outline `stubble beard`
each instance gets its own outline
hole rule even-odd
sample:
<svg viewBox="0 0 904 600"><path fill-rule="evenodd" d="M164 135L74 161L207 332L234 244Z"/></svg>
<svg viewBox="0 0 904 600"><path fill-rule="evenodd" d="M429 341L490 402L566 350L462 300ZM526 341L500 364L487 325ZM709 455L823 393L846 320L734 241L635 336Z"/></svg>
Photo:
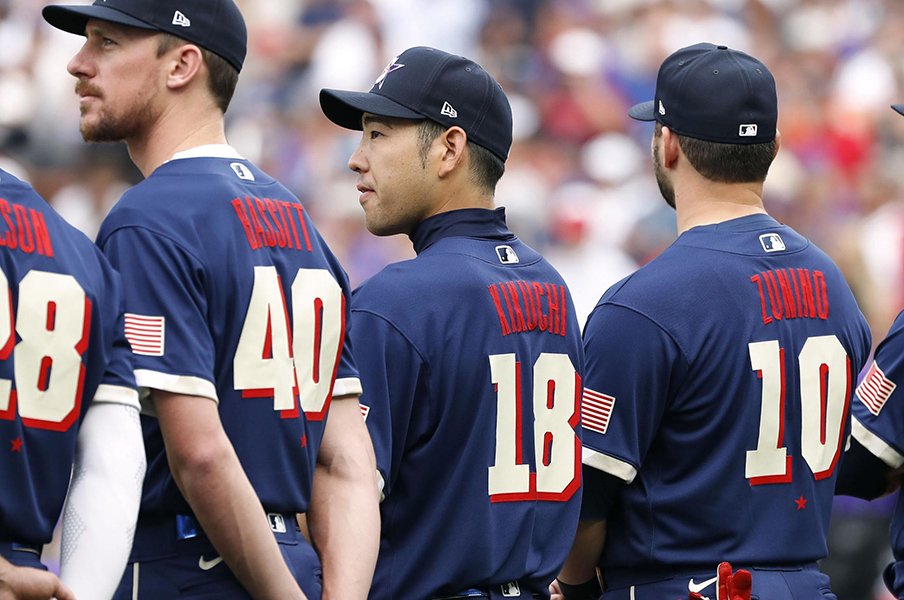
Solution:
<svg viewBox="0 0 904 600"><path fill-rule="evenodd" d="M662 196L666 203L672 208L676 208L674 187L669 179L665 170L662 165L658 152L654 149L653 154L654 170L656 181Z"/></svg>
<svg viewBox="0 0 904 600"><path fill-rule="evenodd" d="M140 133L151 120L152 114L150 99L145 99L141 104L133 104L125 112L118 114L113 114L102 108L98 113L96 121L92 122L86 122L84 112L80 124L80 132L85 142L113 142L132 139Z"/></svg>

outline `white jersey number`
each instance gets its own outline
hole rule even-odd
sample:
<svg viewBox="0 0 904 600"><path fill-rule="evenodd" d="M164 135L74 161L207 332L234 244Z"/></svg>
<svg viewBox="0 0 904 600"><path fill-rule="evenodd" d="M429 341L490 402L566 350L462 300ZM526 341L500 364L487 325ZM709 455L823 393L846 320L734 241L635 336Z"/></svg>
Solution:
<svg viewBox="0 0 904 600"><path fill-rule="evenodd" d="M580 441L575 431L579 418L578 377L569 357L564 354L542 353L533 366L533 417L526 425L521 413L521 365L514 354L489 355L492 382L495 386L497 395L496 442L494 465L489 467L488 490L492 502L531 500L568 501L579 487ZM533 438L535 473L530 472L530 465L524 462L522 444L524 426L533 428Z"/></svg>
<svg viewBox="0 0 904 600"><path fill-rule="evenodd" d="M13 318L11 290L6 276L0 271L0 351L0 360L6 360L13 353L15 390L12 380L0 379L0 418L12 420L17 412L24 426L66 432L78 417L84 374L82 356L87 349L90 332L90 303L83 289L72 275L31 270L19 283L17 312ZM16 344L16 332L21 340Z"/></svg>
<svg viewBox="0 0 904 600"><path fill-rule="evenodd" d="M340 286L328 271L321 269L299 269L291 286L293 323L290 322L283 285L274 266L259 266L254 268L254 283L250 301L234 359L234 388L243 391L243 397L273 397L273 408L287 418L298 416L297 398L308 420L322 420L326 414L342 346L344 331L344 297Z"/></svg>
<svg viewBox="0 0 904 600"><path fill-rule="evenodd" d="M845 350L835 335L807 338L798 358L801 408L801 454L817 480L831 476L839 458L851 389L849 359ZM757 448L746 453L746 476L752 485L791 482L791 459L784 445L785 424L784 419L786 385L784 352L777 340L749 343L750 363L762 380L761 413Z"/></svg>

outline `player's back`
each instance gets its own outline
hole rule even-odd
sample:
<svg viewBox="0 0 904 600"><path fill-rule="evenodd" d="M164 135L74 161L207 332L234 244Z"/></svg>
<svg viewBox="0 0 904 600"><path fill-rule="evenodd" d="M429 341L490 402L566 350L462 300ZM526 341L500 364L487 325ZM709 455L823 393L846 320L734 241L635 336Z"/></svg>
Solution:
<svg viewBox="0 0 904 600"><path fill-rule="evenodd" d="M353 334L360 320L385 321L411 349L397 354L389 352L388 377L401 397L410 391L413 401L393 399L391 415L392 425L374 410L367 416L387 494L382 506L382 543L371 598L427 598L516 581L523 592L540 592L562 564L579 513L580 449L576 432L583 353L572 301L560 275L535 252L512 236L504 241L459 237L442 238L410 261L392 265L356 290L353 301ZM365 358L361 352L356 358L366 378ZM369 405L367 380L361 404Z"/></svg>
<svg viewBox="0 0 904 600"><path fill-rule="evenodd" d="M284 513L304 512L310 497L311 479L332 393L349 393L343 386L357 386L357 376L343 351L346 301L349 292L346 276L313 225L297 197L245 159L192 156L167 162L123 197L103 225L97 242L123 265L138 264L149 273L126 279L147 281L147 289L127 290L127 303L135 325L153 333L134 347L139 386L216 398L224 428L266 510ZM169 514L191 512L170 475L156 419L143 420L149 457L142 511Z"/></svg>
<svg viewBox="0 0 904 600"><path fill-rule="evenodd" d="M619 342L632 336L660 337L659 348L634 344L648 355L639 357L632 348L622 348L622 361L662 362L656 393L628 401L643 369L609 366L606 387L597 391L613 396L614 407L606 434L585 430L585 446L619 466L603 471L634 477L609 520L604 564L611 569L656 565L714 565L724 559L738 565L775 565L808 563L823 557L837 463L849 426L849 404L855 378L869 351L869 331L850 290L836 266L822 251L788 228L763 215L691 229L654 261L611 289L602 299L587 326L588 386L596 386L588 378L597 359L589 348Z"/></svg>
<svg viewBox="0 0 904 600"><path fill-rule="evenodd" d="M134 382L122 331L121 292L119 278L89 238L64 221L28 184L0 170L0 321L0 438L5 446L0 455L0 537L38 544L49 542L68 488L80 422L95 397L106 399L134 393Z"/></svg>

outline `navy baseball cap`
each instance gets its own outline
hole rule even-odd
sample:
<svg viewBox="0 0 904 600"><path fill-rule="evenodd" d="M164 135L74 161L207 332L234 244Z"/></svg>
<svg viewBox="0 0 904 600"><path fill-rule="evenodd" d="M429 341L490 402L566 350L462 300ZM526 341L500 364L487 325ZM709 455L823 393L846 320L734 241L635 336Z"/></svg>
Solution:
<svg viewBox="0 0 904 600"><path fill-rule="evenodd" d="M762 62L744 53L721 45L699 43L676 51L664 60L658 73L654 100L633 106L627 114L634 119L644 121L657 121L680 135L713 142L737 144L752 144L770 142L775 138L778 108L775 82L772 75Z"/></svg>
<svg viewBox="0 0 904 600"><path fill-rule="evenodd" d="M468 59L428 47L413 47L391 60L368 93L327 89L320 91L320 102L323 112L332 122L347 129L362 130L362 116L364 112L380 116L417 120L429 119L445 127L459 126L466 132L468 139L490 151L504 162L507 158L512 142L512 111L507 98L498 82L478 64Z"/></svg>
<svg viewBox="0 0 904 600"><path fill-rule="evenodd" d="M138 28L165 32L195 44L218 55L240 71L246 54L247 44L247 32L244 20L238 8L233 0L129 0L95 0L92 5L48 5L42 11L43 18L54 27L70 33L85 35L86 22L90 19L97 19Z"/></svg>
<svg viewBox="0 0 904 600"><path fill-rule="evenodd" d="M893 104L895 105L891 105L891 108L895 110L897 112L902 115L904 115L904 104Z"/></svg>

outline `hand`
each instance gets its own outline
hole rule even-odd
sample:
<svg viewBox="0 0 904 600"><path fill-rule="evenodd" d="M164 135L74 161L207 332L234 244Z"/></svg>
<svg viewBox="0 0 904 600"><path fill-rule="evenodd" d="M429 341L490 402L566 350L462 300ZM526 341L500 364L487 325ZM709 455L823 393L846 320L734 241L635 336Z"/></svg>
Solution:
<svg viewBox="0 0 904 600"><path fill-rule="evenodd" d="M549 591L551 596L550 600L565 600L565 597L561 590L557 579L554 579L549 585Z"/></svg>
<svg viewBox="0 0 904 600"><path fill-rule="evenodd" d="M732 574L732 566L727 562L721 562L718 567L718 600L750 600L751 596L752 580L751 573L744 569L740 569L736 572Z"/></svg>
<svg viewBox="0 0 904 600"><path fill-rule="evenodd" d="M0 558L0 600L76 600L74 594L52 573L38 569L27 567L17 567Z"/></svg>

